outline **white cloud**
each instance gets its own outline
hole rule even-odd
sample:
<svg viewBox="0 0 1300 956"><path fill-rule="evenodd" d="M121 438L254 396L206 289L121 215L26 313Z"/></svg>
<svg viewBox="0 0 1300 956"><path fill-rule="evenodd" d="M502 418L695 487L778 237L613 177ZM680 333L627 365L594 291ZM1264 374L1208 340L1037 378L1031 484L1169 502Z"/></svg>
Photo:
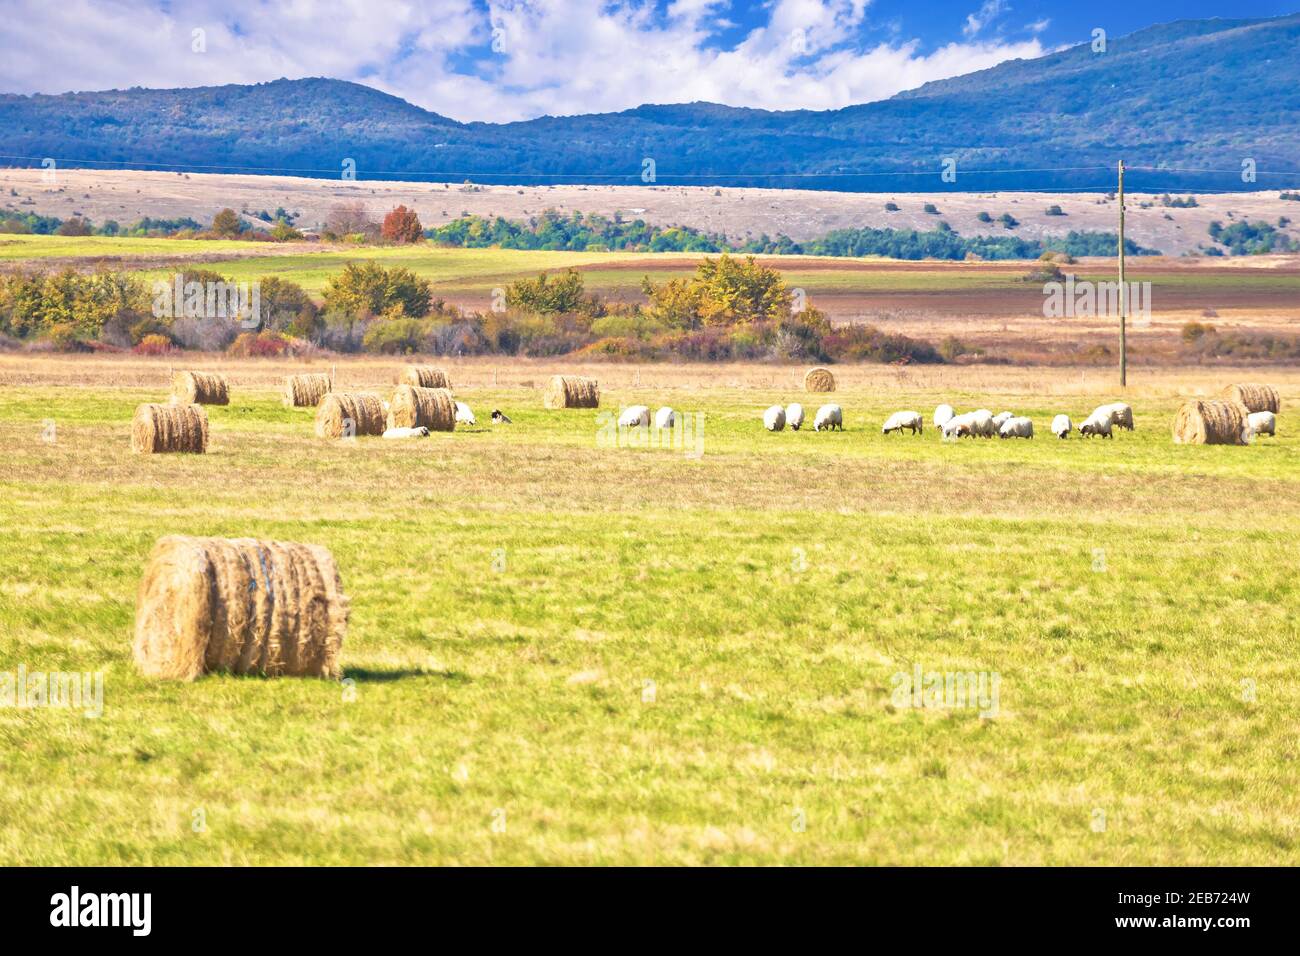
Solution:
<svg viewBox="0 0 1300 956"><path fill-rule="evenodd" d="M700 100L770 109L828 109L877 100L928 81L988 67L1009 58L1043 55L1037 38L1015 43L973 39L1005 9L1003 0L989 0L967 21L978 25L965 39L923 54L914 39L860 46L870 0L771 0L764 21L728 49L709 44L727 4L722 0L673 0L661 15L645 0L490 0L485 6L469 0L291 0L172 0L163 10L153 3L124 0L8 0L9 13L0 24L0 89L11 92L57 92L141 86L168 87L260 82L281 77L327 76L360 81L456 119L502 122L544 115L620 110L647 103L674 103ZM191 53L192 30L206 30L207 53ZM499 28L498 52L492 49L494 27Z"/></svg>
<svg viewBox="0 0 1300 956"><path fill-rule="evenodd" d="M1010 8L1003 0L985 0L979 10L967 16L963 29L963 35L968 38L974 37L984 30L987 26Z"/></svg>

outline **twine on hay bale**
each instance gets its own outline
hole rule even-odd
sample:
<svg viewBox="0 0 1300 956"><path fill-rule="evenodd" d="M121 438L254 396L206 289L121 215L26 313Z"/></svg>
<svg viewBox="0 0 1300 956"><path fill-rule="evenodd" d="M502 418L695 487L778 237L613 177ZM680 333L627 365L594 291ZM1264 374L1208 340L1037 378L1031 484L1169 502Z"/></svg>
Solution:
<svg viewBox="0 0 1300 956"><path fill-rule="evenodd" d="M445 388L426 388L407 385L398 385L392 396L386 422L387 429L425 427L433 431L453 431L455 427L455 402L450 391Z"/></svg>
<svg viewBox="0 0 1300 956"><path fill-rule="evenodd" d="M181 404L196 404L229 405L229 390L227 378L223 374L191 371L182 371L174 374L172 384L172 401Z"/></svg>
<svg viewBox="0 0 1300 956"><path fill-rule="evenodd" d="M1276 388L1270 385L1253 383L1239 383L1226 386L1220 394L1224 399L1242 404L1251 412L1269 411L1277 415L1280 411L1280 397Z"/></svg>
<svg viewBox="0 0 1300 956"><path fill-rule="evenodd" d="M133 452L147 454L172 452L205 453L208 442L209 423L206 411L198 404L173 404L147 403L137 406L131 426L131 446Z"/></svg>
<svg viewBox="0 0 1300 956"><path fill-rule="evenodd" d="M446 370L438 367L425 365L405 365L400 373L397 384L402 384L424 388L450 388L450 378Z"/></svg>
<svg viewBox="0 0 1300 956"><path fill-rule="evenodd" d="M1173 439L1175 443L1190 444L1222 444L1239 445L1246 444L1245 431L1249 412L1242 403L1218 400L1191 400L1182 405L1176 414L1173 425Z"/></svg>
<svg viewBox="0 0 1300 956"><path fill-rule="evenodd" d="M805 374L804 381L804 389L809 392L832 392L836 390L835 378L829 369L822 367L814 367Z"/></svg>
<svg viewBox="0 0 1300 956"><path fill-rule="evenodd" d="M132 654L139 668L148 677L187 680L215 671L273 676L311 676L339 678L339 658L350 611L333 558L326 548L314 545L256 540L167 536L156 542L140 584Z"/></svg>
<svg viewBox="0 0 1300 956"><path fill-rule="evenodd" d="M283 402L287 407L316 407L324 396L332 390L331 376L326 373L309 373L286 376Z"/></svg>
<svg viewBox="0 0 1300 956"><path fill-rule="evenodd" d="M315 422L316 437L333 439L356 436L379 435L384 431L384 409L382 400L376 395L369 393L344 393L330 392L322 398L318 407ZM347 425L349 420L352 424L350 430Z"/></svg>
<svg viewBox="0 0 1300 956"><path fill-rule="evenodd" d="M577 408L599 408L599 385L595 379L578 376L555 375L550 380L543 396L544 407L548 409Z"/></svg>

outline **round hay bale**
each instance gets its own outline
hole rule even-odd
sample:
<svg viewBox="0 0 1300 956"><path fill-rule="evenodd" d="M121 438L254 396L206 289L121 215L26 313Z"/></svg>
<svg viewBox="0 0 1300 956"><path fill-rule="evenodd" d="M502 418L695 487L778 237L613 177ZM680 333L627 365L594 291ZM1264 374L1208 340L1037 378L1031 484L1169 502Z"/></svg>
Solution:
<svg viewBox="0 0 1300 956"><path fill-rule="evenodd" d="M324 396L332 390L331 378L326 372L286 376L283 403L290 407L317 407Z"/></svg>
<svg viewBox="0 0 1300 956"><path fill-rule="evenodd" d="M1240 383L1230 385L1224 388L1221 395L1224 399L1242 404L1251 412L1267 411L1276 414L1280 413L1280 397L1276 388L1270 385L1253 383Z"/></svg>
<svg viewBox="0 0 1300 956"><path fill-rule="evenodd" d="M315 422L316 437L334 439L354 436L381 435L385 429L383 403L379 396L368 393L337 393L331 392L322 399L318 407ZM352 422L349 430L346 422Z"/></svg>
<svg viewBox="0 0 1300 956"><path fill-rule="evenodd" d="M206 412L199 404L173 404L148 403L138 405L133 418L131 432L132 452L148 454L170 452L205 453L208 441L209 424Z"/></svg>
<svg viewBox="0 0 1300 956"><path fill-rule="evenodd" d="M400 372L397 383L424 388L445 388L450 389L450 379L446 369L425 365L406 365Z"/></svg>
<svg viewBox="0 0 1300 956"><path fill-rule="evenodd" d="M832 392L836 390L835 378L829 369L822 367L814 367L807 372L804 379L805 390L809 392Z"/></svg>
<svg viewBox="0 0 1300 956"><path fill-rule="evenodd" d="M599 408L599 386L597 380L579 376L554 375L550 380L543 396L544 407L548 409L577 408Z"/></svg>
<svg viewBox="0 0 1300 956"><path fill-rule="evenodd" d="M1240 403L1218 400L1194 400L1186 402L1178 411L1173 422L1173 439L1175 443L1192 444L1220 444L1241 445L1247 443L1244 434L1249 413L1246 407Z"/></svg>
<svg viewBox="0 0 1300 956"><path fill-rule="evenodd" d="M456 423L456 409L452 393L447 388L426 388L400 384L396 389L389 404L386 428L406 428L425 427L432 431L453 431Z"/></svg>
<svg viewBox="0 0 1300 956"><path fill-rule="evenodd" d="M313 545L255 540L167 536L156 543L140 584L132 654L139 668L148 677L191 681L204 673L226 671L238 674L340 677L339 657L350 611L333 558L326 548Z"/></svg>
<svg viewBox="0 0 1300 956"><path fill-rule="evenodd" d="M229 389L226 377L222 374L190 371L182 371L174 374L172 385L172 401L181 404L198 404L229 405Z"/></svg>

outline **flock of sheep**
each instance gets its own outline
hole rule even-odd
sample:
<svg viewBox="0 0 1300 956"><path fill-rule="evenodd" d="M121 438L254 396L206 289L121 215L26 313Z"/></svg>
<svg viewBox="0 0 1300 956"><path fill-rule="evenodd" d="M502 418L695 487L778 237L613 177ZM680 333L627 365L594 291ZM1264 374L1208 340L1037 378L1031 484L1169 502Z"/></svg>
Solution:
<svg viewBox="0 0 1300 956"><path fill-rule="evenodd" d="M941 404L934 411L932 421L945 440L955 440L964 437L1034 438L1034 422L1029 418L1006 410L996 415L984 408L959 415L951 405ZM1134 430L1133 410L1127 403L1115 402L1099 406L1076 429L1081 436L1112 438L1114 429ZM770 431L780 431L787 426L798 431L804 420L804 411L799 403L784 408L780 405L772 405L763 414L764 427ZM882 434L909 432L914 435L923 433L924 419L918 411L906 410L892 413L882 425ZM838 404L826 404L819 409L814 420L814 431L843 427L843 412ZM1248 425L1252 435L1276 435L1276 418L1273 412L1262 411L1249 414ZM1059 439L1067 439L1076 427L1068 414L1058 414L1052 420L1049 431Z"/></svg>

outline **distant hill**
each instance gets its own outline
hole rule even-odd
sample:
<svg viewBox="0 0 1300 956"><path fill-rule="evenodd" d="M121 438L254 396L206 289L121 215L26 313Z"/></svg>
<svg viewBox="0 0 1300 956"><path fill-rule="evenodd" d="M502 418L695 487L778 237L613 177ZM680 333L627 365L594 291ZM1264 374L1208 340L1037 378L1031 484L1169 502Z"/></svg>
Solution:
<svg viewBox="0 0 1300 956"><path fill-rule="evenodd" d="M60 164L331 176L340 174L345 157L355 160L359 178L498 183L642 183L643 159L652 158L658 184L774 186L862 191L952 191L1107 187L1120 156L1132 167L1131 186L1141 190L1245 190L1298 185L1300 168L1300 14L1264 20L1180 20L1109 40L1105 54L1086 45L922 86L887 100L833 111L764 111L700 103L641 107L616 113L543 118L507 124L460 123L359 84L327 79L281 80L257 85L0 97L0 164L36 166L44 156L57 157ZM1258 183L1244 183L1238 171L1244 158L1257 161ZM957 183L939 180L943 157L957 158Z"/></svg>

